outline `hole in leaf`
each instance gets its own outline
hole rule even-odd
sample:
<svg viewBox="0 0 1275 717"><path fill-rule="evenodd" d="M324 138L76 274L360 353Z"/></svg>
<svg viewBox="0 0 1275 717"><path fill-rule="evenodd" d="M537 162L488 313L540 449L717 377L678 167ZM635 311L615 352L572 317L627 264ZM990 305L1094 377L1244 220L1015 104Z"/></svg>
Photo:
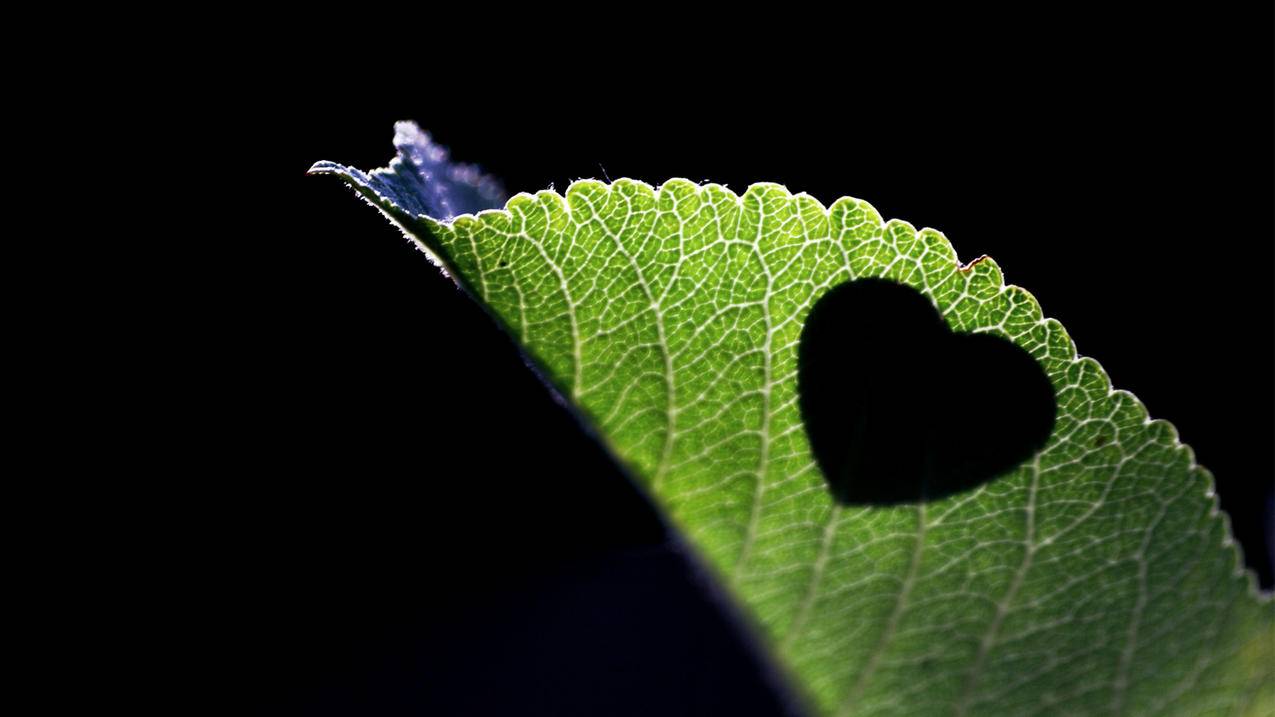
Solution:
<svg viewBox="0 0 1275 717"><path fill-rule="evenodd" d="M1052 433L1057 404L1050 381L1037 362L1024 350L998 335L953 333L926 297L910 287L884 280L868 279L842 284L821 297L808 316L800 339L798 385L801 411L814 456L838 502L853 504L890 504L939 498L979 486L1031 458Z"/></svg>

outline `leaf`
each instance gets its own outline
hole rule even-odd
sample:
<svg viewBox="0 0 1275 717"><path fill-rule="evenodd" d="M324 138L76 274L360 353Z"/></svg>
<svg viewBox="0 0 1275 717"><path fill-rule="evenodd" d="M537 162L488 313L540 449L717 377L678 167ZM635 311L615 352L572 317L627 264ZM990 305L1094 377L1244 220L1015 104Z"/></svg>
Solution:
<svg viewBox="0 0 1275 717"><path fill-rule="evenodd" d="M632 180L574 182L566 191L516 195L504 208L449 218L427 199L430 185L411 159L423 135L412 125L399 125L399 160L371 174L323 162L313 172L337 174L386 215L508 328L558 391L585 417L742 602L793 679L819 714L1271 714L1275 709L1275 606L1244 571L1212 491L1212 479L1165 421L1151 420L1134 395L1113 389L1098 363L1078 355L1060 323L1044 318L1030 293L1006 284L992 259L961 265L943 234L882 217L866 202L844 197L828 207L776 184L755 184L740 197L722 186L673 179L656 188ZM932 501L884 506L846 506L833 501L810 452L796 393L798 340L806 313L823 293L845 281L867 277L889 278L923 292L955 332L990 332L1013 341L1037 359L1055 388L1058 411L1052 434L1034 457L979 488Z"/></svg>

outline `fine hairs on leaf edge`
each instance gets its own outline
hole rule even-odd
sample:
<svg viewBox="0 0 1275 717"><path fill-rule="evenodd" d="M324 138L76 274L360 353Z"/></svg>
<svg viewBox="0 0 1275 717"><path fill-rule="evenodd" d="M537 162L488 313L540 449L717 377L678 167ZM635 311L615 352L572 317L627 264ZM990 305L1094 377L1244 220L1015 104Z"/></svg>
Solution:
<svg viewBox="0 0 1275 717"><path fill-rule="evenodd" d="M510 196L502 208L462 214L446 219L436 219L423 214L410 214L360 178L396 172L397 156L388 167L377 169L366 175L343 165L326 161L316 162L307 173L317 175L335 175L375 208L452 281L472 295L476 296L450 267L440 252L426 244L427 238L419 236L406 226L408 222L419 222L427 229L432 225L448 226L468 222L483 224L492 218L512 219L518 205L537 201L538 196L559 203L567 214L571 212L568 197L590 186L608 192L626 184L641 192L649 192L657 199L671 185L690 186L697 195L709 189L720 191L742 208L747 197L769 191L779 191L788 200L812 202L829 221L838 208L852 205L864 211L883 232L896 225L919 237L928 236L937 239L960 273L991 278L998 293L1019 292L1038 325L1048 324L1060 331L1067 344L1068 356L1058 359L1074 365L1085 364L1099 377L1106 389L1107 397L1120 397L1129 401L1146 426L1154 425L1168 432L1171 443L1168 447L1175 455L1185 452L1190 476L1200 483L1201 496L1207 500L1210 519L1221 519L1224 536L1219 548L1231 557L1233 578L1246 581L1248 594L1262 604L1275 604L1275 591L1262 591L1258 584L1256 573L1245 566L1242 547L1234 538L1230 517L1220 507L1212 473L1197 463L1194 450L1182 441L1175 425L1165 419L1152 419L1142 401L1129 391L1113 388L1109 376L1097 360L1080 354L1065 327L1055 319L1045 317L1038 301L1028 289L1005 283L1002 270L993 258L984 255L962 264L951 242L943 232L926 226L918 231L909 221L897 219L885 220L869 202L844 195L827 206L806 192L793 194L785 185L771 182L751 183L741 195L724 185L711 182L696 182L680 177L670 178L657 187L643 181L622 178L607 182L595 179L574 179L563 193L548 188L535 193L521 192ZM566 403L565 395L547 379L546 373L537 369L536 374L551 388L559 401ZM594 435L601 438L589 421L583 421Z"/></svg>

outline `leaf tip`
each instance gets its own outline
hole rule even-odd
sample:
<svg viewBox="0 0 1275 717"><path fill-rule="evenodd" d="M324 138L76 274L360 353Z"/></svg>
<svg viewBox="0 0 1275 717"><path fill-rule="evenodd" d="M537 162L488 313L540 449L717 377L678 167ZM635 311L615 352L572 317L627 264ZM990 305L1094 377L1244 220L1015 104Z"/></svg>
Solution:
<svg viewBox="0 0 1275 717"><path fill-rule="evenodd" d="M346 168L340 164L326 160L321 160L313 164L306 172L306 176L312 176L332 174L342 174L346 172Z"/></svg>

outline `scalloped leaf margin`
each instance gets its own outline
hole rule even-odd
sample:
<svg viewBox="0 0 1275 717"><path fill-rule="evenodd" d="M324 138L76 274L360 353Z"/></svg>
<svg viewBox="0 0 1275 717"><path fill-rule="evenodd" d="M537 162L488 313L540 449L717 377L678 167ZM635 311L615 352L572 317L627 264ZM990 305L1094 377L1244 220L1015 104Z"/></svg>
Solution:
<svg viewBox="0 0 1275 717"><path fill-rule="evenodd" d="M413 191L401 163L368 175L331 163L318 163L312 172L338 174L497 318L692 543L748 613L796 685L819 714L953 713L1170 713L1269 714L1275 705L1275 606L1246 574L1212 492L1212 479L1166 421L1151 420L1134 395L1114 389L1097 361L1079 356L1059 322L1044 318L1032 294L1004 282L998 265L985 257L963 266L943 233L880 217L868 203L845 197L829 206L775 184L754 184L739 196L722 186L672 179L657 188L631 180L573 182L566 191L516 195L503 207L440 221L407 209L401 193ZM822 292L843 281L872 276L906 283L929 297L954 331L994 332L1019 344L1039 361L1057 390L1059 413L1053 436L1033 460L972 492L921 505L851 509L832 502L811 458L795 403L795 355L802 318Z"/></svg>

